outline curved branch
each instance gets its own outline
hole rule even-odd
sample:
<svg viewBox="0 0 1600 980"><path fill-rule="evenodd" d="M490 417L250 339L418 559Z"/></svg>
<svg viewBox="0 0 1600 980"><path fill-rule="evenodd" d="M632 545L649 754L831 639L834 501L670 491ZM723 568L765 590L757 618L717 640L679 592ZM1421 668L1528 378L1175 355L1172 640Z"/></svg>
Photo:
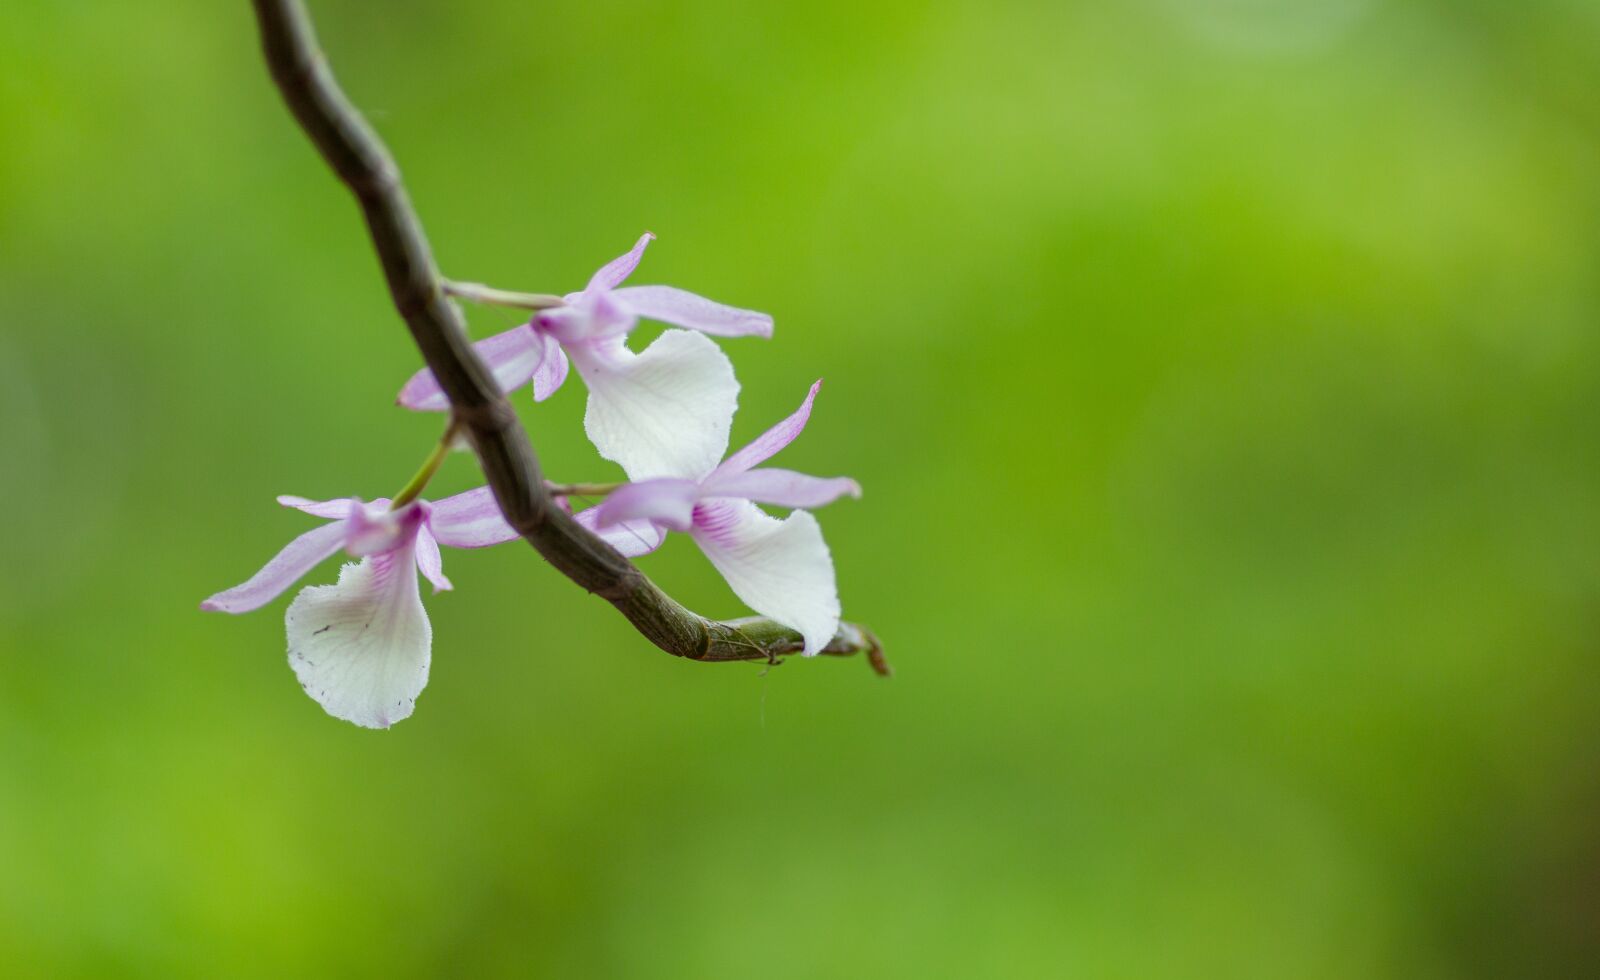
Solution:
<svg viewBox="0 0 1600 980"><path fill-rule="evenodd" d="M467 339L463 317L450 299L418 219L405 192L397 167L385 146L340 89L319 47L302 0L252 0L269 69L287 105L330 167L358 199L394 301L424 359L450 401L455 419L468 437L505 518L541 556L579 586L608 600L651 642L672 655L708 662L763 660L773 662L802 648L802 638L794 630L763 618L715 622L695 614L668 596L623 556L556 506L541 476L537 459L516 415ZM880 646L870 630L845 622L822 653L834 655L864 654L880 675L889 673Z"/></svg>

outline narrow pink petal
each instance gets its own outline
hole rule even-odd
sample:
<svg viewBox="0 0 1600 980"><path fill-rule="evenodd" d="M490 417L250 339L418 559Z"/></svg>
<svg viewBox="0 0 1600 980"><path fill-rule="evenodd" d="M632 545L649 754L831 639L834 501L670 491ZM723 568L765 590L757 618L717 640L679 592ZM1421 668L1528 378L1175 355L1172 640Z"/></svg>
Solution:
<svg viewBox="0 0 1600 980"><path fill-rule="evenodd" d="M712 475L701 488L702 497L731 497L793 508L814 508L828 504L842 496L861 497L861 487L851 478L821 478L779 468L761 468L727 475Z"/></svg>
<svg viewBox="0 0 1600 980"><path fill-rule="evenodd" d="M560 389L566 379L569 369L569 359L555 337L543 331L538 331L539 341L543 348L542 356L539 366L533 375L532 380L535 401L542 402Z"/></svg>
<svg viewBox="0 0 1600 980"><path fill-rule="evenodd" d="M610 290L620 285L637 267L647 246L655 237L651 232L645 232L629 252L607 263L594 273L586 288L585 292L600 290Z"/></svg>
<svg viewBox="0 0 1600 980"><path fill-rule="evenodd" d="M425 368L412 376L405 384L398 395L396 401L400 406L417 411L444 411L449 409L449 402L430 369Z"/></svg>
<svg viewBox="0 0 1600 980"><path fill-rule="evenodd" d="M705 501L697 508L693 538L742 601L760 614L799 631L804 639L804 655L814 655L831 640L839 624L840 608L831 556L815 519L808 511L796 510L783 520L775 519L747 500L723 500Z"/></svg>
<svg viewBox="0 0 1600 980"><path fill-rule="evenodd" d="M665 539L665 530L646 520L627 521L604 528L598 527L598 507L591 507L575 515L575 521L595 533L626 557L637 557L655 551Z"/></svg>
<svg viewBox="0 0 1600 980"><path fill-rule="evenodd" d="M765 461L792 442L803 430L807 423L813 404L822 384L820 379L811 386L804 401L798 410L739 451L730 456L717 467L713 476L726 476L743 472Z"/></svg>
<svg viewBox="0 0 1600 980"><path fill-rule="evenodd" d="M454 588L442 570L442 559L438 544L425 525L418 529L416 541L416 563L423 576L434 586L435 593Z"/></svg>
<svg viewBox="0 0 1600 980"><path fill-rule="evenodd" d="M319 563L341 549L345 535L344 521L339 521L313 529L295 538L250 579L243 584L216 594L203 601L200 608L204 610L243 613L259 608L275 598Z"/></svg>
<svg viewBox="0 0 1600 980"><path fill-rule="evenodd" d="M630 483L616 489L596 508L598 525L603 528L634 520L648 520L678 531L689 531L699 488L695 482L683 479L662 478Z"/></svg>
<svg viewBox="0 0 1600 980"><path fill-rule="evenodd" d="M474 349L490 369L503 392L510 392L528 382L539 369L546 348L530 324L523 324L473 344ZM449 409L449 401L429 369L423 369L409 379L398 396L398 403L409 409L421 411L444 411Z"/></svg>
<svg viewBox="0 0 1600 980"><path fill-rule="evenodd" d="M342 519L349 515L354 498L341 498L325 501L314 501L301 497L289 495L280 495L275 499L283 506L293 508L312 515L327 519Z"/></svg>
<svg viewBox="0 0 1600 980"><path fill-rule="evenodd" d="M485 547L517 539L519 535L505 520L490 488L485 486L433 502L428 525L437 542L450 547L465 548Z"/></svg>
<svg viewBox="0 0 1600 980"><path fill-rule="evenodd" d="M637 286L618 289L612 295L627 306L636 315L718 336L752 336L771 337L773 330L773 319L768 314L728 306L671 286Z"/></svg>

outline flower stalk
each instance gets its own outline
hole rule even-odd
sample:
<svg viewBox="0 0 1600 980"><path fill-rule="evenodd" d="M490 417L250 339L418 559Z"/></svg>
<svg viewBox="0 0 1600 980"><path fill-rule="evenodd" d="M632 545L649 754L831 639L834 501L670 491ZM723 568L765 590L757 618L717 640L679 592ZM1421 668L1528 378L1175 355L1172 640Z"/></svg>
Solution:
<svg viewBox="0 0 1600 980"><path fill-rule="evenodd" d="M603 497L608 495L624 485L620 483L571 483L564 484L547 482L547 492L556 497Z"/></svg>
<svg viewBox="0 0 1600 980"><path fill-rule="evenodd" d="M442 287L447 294L474 303L535 311L554 308L566 305L563 298L554 294L528 293L504 290L477 283L443 280Z"/></svg>
<svg viewBox="0 0 1600 980"><path fill-rule="evenodd" d="M392 499L390 506L391 511L400 509L419 497L445 460L455 441L459 426L453 418L438 442L417 472L411 479Z"/></svg>

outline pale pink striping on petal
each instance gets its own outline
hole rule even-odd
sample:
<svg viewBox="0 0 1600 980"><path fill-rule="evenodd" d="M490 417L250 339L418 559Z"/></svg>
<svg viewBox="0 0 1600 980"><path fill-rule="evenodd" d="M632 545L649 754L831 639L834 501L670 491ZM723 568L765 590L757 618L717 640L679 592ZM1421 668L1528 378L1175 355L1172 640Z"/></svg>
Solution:
<svg viewBox="0 0 1600 980"><path fill-rule="evenodd" d="M345 535L344 522L339 521L316 528L295 538L251 578L243 584L213 595L201 603L202 610L242 613L254 610L271 601L318 564L341 549Z"/></svg>
<svg viewBox="0 0 1600 980"><path fill-rule="evenodd" d="M475 343L473 348L489 367L502 393L508 393L528 382L540 369L547 347L530 324L523 324ZM410 378L401 391L397 400L402 407L422 411L444 411L449 409L449 402L430 369L424 369Z"/></svg>
<svg viewBox="0 0 1600 980"><path fill-rule="evenodd" d="M591 507L575 515L576 522L600 537L626 557L638 557L656 550L665 539L665 531L647 520L626 521L606 528L598 527L598 507Z"/></svg>
<svg viewBox="0 0 1600 980"><path fill-rule="evenodd" d="M594 273L584 292L614 289L627 279L637 267L647 246L655 237L652 232L644 232L630 251L607 263Z"/></svg>
<svg viewBox="0 0 1600 980"><path fill-rule="evenodd" d="M767 514L754 504L744 500L725 499L702 502L695 510L693 538L739 598L758 613L801 632L804 639L803 655L815 655L830 641L838 627L840 611L832 559L815 518L807 511L797 510L781 521Z"/></svg>
<svg viewBox="0 0 1600 980"><path fill-rule="evenodd" d="M662 478L630 483L616 489L597 508L597 519L600 527L608 527L630 520L645 520L660 524L677 531L688 531L691 525L694 507L699 491L694 481L684 479Z"/></svg>
<svg viewBox="0 0 1600 980"><path fill-rule="evenodd" d="M851 478L821 478L779 468L762 468L724 475L715 473L701 485L701 497L734 497L786 507L813 508L828 504L843 496L861 497L861 487Z"/></svg>
<svg viewBox="0 0 1600 980"><path fill-rule="evenodd" d="M276 498L280 505L296 509L309 514L327 519L342 519L348 516L352 506L355 502L355 498L340 498L324 501L315 501L293 495L281 495Z"/></svg>
<svg viewBox="0 0 1600 980"><path fill-rule="evenodd" d="M726 476L743 472L763 462L794 441L806 426L813 404L822 384L820 378L811 387L800 408L739 451L730 456L716 468L715 475Z"/></svg>
<svg viewBox="0 0 1600 980"><path fill-rule="evenodd" d="M417 568L426 579L433 585L435 593L454 588L442 570L442 558L438 544L426 525L417 530L415 551Z"/></svg>
<svg viewBox="0 0 1600 980"><path fill-rule="evenodd" d="M543 349L539 366L532 376L532 382L535 400L541 402L547 399L563 386L569 371L569 359L556 338L547 332L540 330L537 334Z"/></svg>
<svg viewBox="0 0 1600 980"><path fill-rule="evenodd" d="M611 294L636 315L718 336L751 336L770 337L773 330L773 318L767 314L721 304L687 291L668 286L654 285L623 287Z"/></svg>
<svg viewBox="0 0 1600 980"><path fill-rule="evenodd" d="M505 520L490 487L481 487L432 502L428 525L433 535L440 544L458 548L479 548L514 540L520 536Z"/></svg>

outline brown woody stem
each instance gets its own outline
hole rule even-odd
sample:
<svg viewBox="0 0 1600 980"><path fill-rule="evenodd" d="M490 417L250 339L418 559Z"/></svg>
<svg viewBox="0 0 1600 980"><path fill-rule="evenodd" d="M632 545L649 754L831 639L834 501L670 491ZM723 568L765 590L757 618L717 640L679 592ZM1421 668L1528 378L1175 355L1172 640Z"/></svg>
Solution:
<svg viewBox="0 0 1600 980"><path fill-rule="evenodd" d="M450 299L396 165L383 143L339 88L317 44L309 17L301 0L253 0L267 65L287 105L327 163L355 196L367 224L394 303L422 355L452 405L453 418L469 440L505 518L542 557L579 586L608 600L649 640L667 653L699 661L769 661L800 651L803 641L797 631L761 617L718 622L699 616L672 599L623 556L556 506L541 476L537 458L515 413L469 342L461 314ZM833 655L864 653L878 674L889 673L879 643L866 628L844 622L822 653Z"/></svg>

